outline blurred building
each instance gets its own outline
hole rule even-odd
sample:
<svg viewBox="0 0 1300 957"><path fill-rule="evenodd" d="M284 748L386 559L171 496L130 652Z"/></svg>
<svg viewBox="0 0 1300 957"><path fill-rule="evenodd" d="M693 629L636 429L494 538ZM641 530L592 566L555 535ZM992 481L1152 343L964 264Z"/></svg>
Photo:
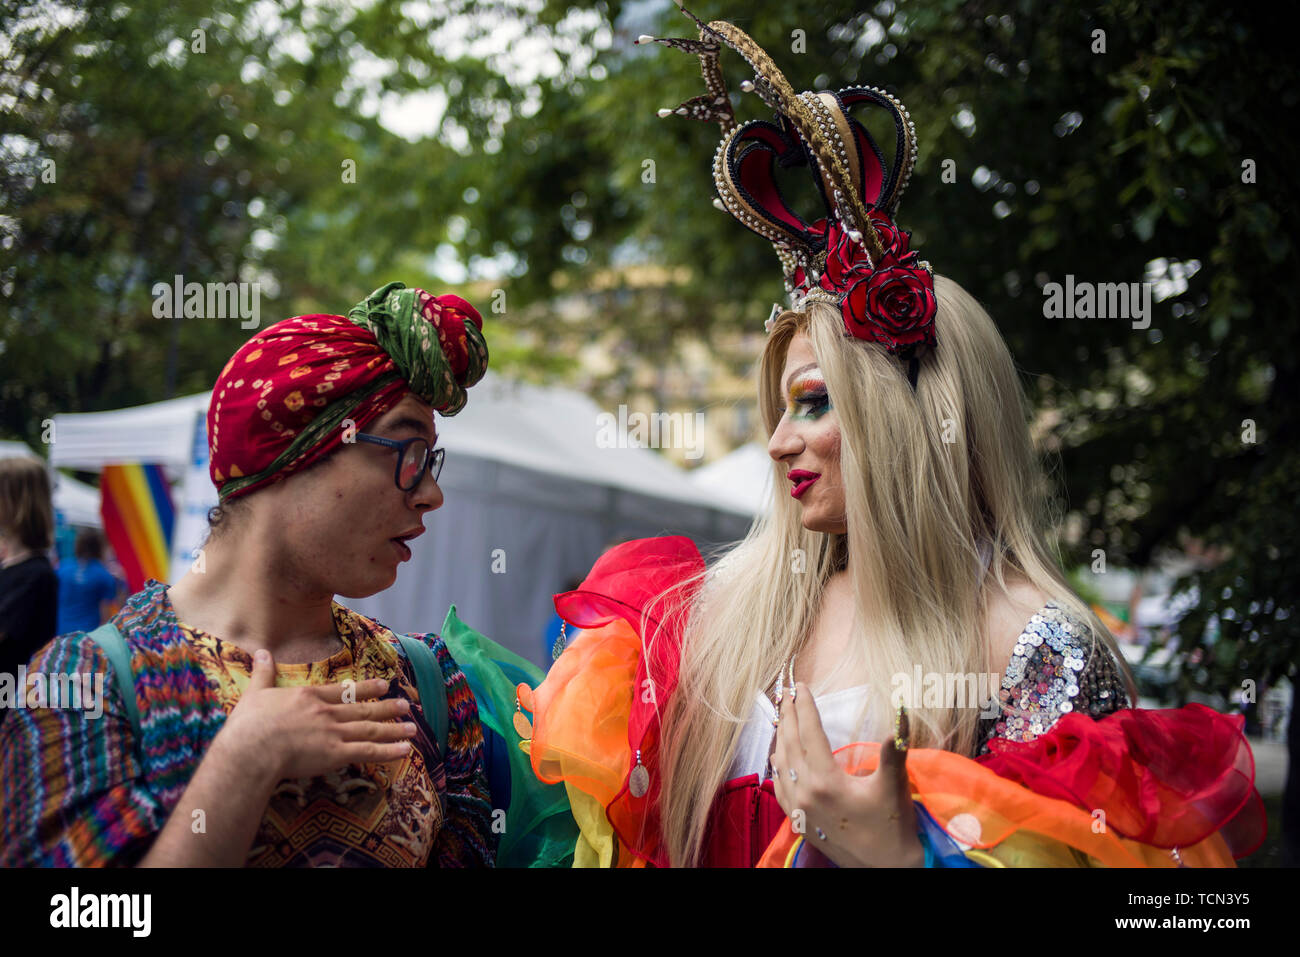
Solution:
<svg viewBox="0 0 1300 957"><path fill-rule="evenodd" d="M593 396L604 411L618 417L622 404L625 416L692 416L702 412L702 436L689 448L678 442L653 446L676 465L692 469L714 462L761 435L756 406L756 366L765 341L764 316L754 318L751 329L715 334L710 342L676 333L662 351L672 356L667 363L651 360L628 348L616 316L655 300L676 301L690 274L687 268L670 269L649 265L630 265L598 271L580 288L567 287L562 276L554 297L543 304L534 304L521 309L517 319L494 329L494 361L499 351L508 356L512 349L570 349L578 369L562 383ZM489 313L494 296L499 295L501 282L489 280L467 285L465 294ZM539 330L544 312L547 323L572 328L572 335L544 341Z"/></svg>

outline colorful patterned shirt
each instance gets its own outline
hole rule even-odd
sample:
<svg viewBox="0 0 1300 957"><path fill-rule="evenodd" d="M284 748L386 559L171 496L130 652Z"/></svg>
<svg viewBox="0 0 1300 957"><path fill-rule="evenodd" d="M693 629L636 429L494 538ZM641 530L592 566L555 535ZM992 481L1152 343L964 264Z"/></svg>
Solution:
<svg viewBox="0 0 1300 957"><path fill-rule="evenodd" d="M151 579L113 620L130 648L142 741L136 742L106 656L82 631L60 636L34 655L28 673L105 675L102 718L90 710L47 707L14 710L0 733L4 812L0 820L0 865L91 866L136 864L148 850L249 679L252 658L234 645L178 623L164 584ZM477 706L465 678L438 636L419 635L436 653L447 689L448 735L445 757L420 707L413 667L398 651L394 633L374 621L335 603L334 618L345 647L323 662L276 665L278 687L384 676L392 681L388 695L408 697L418 731L411 754L398 763L349 767L318 778L282 781L272 796L247 859L249 866L491 866L496 851Z"/></svg>

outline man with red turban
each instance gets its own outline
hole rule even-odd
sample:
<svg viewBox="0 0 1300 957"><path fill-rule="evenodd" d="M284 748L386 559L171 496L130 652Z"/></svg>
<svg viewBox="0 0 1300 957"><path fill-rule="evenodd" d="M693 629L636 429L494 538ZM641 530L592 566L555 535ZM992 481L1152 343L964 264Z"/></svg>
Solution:
<svg viewBox="0 0 1300 957"><path fill-rule="evenodd" d="M151 579L104 629L61 635L32 658L32 673L106 675L100 709L55 707L15 710L0 736L4 803L0 826L0 865L484 866L493 864L496 843L477 707L465 677L439 637L427 633L405 643L388 629L332 600L371 595L391 585L410 551L405 542L424 531L424 514L442 505L434 412L453 416L488 367L480 315L463 300L388 283L343 315L305 315L275 323L246 342L225 365L213 389L208 418L211 477L220 494L211 533L191 571L172 587Z"/></svg>
<svg viewBox="0 0 1300 957"><path fill-rule="evenodd" d="M208 418L211 476L223 502L281 480L334 452L346 438L344 423L361 430L389 409L403 396L411 394L447 417L458 413L466 404L466 390L482 378L489 359L478 312L461 298L450 295L437 296L392 281L349 310L348 316L304 315L274 324L249 340L227 363L214 387Z"/></svg>

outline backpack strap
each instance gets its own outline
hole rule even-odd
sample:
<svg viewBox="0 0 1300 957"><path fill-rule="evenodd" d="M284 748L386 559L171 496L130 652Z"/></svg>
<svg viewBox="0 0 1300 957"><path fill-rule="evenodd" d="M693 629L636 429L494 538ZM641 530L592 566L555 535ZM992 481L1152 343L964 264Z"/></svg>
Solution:
<svg viewBox="0 0 1300 957"><path fill-rule="evenodd" d="M108 659L131 725L134 747L138 761L142 752L141 724L134 684L134 677L131 662L132 656L123 636L112 622L108 622L88 633L88 637L104 651Z"/></svg>
<svg viewBox="0 0 1300 957"><path fill-rule="evenodd" d="M449 723L447 695L440 664L434 651L420 639L409 635L397 635L399 648L412 664L415 674L420 701L426 719L434 731L440 754L445 760Z"/></svg>

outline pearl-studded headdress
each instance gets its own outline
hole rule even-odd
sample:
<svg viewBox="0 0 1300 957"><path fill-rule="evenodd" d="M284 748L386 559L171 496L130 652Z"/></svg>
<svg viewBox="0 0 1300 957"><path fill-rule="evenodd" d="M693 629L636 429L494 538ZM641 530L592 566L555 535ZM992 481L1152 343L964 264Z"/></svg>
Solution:
<svg viewBox="0 0 1300 957"><path fill-rule="evenodd" d="M904 105L892 95L875 87L854 87L833 91L795 93L773 61L746 33L727 21L705 23L681 8L700 28L699 40L642 36L637 42L658 42L699 56L707 93L661 113L718 122L724 135L712 163L718 196L714 204L772 243L782 267L793 310L821 301L840 307L848 335L878 343L908 363L909 380L915 388L919 354L935 345L934 320L936 309L931 268L908 249L910 235L894 226L894 217L916 161L916 130ZM776 113L775 122L753 121L738 125L718 63L723 44L739 53L756 73L740 87L756 94ZM810 223L789 207L774 181L776 167L807 166L825 203L826 217ZM886 109L894 120L897 141L894 161L888 170L881 151L863 125L852 118L849 111L865 102Z"/></svg>

